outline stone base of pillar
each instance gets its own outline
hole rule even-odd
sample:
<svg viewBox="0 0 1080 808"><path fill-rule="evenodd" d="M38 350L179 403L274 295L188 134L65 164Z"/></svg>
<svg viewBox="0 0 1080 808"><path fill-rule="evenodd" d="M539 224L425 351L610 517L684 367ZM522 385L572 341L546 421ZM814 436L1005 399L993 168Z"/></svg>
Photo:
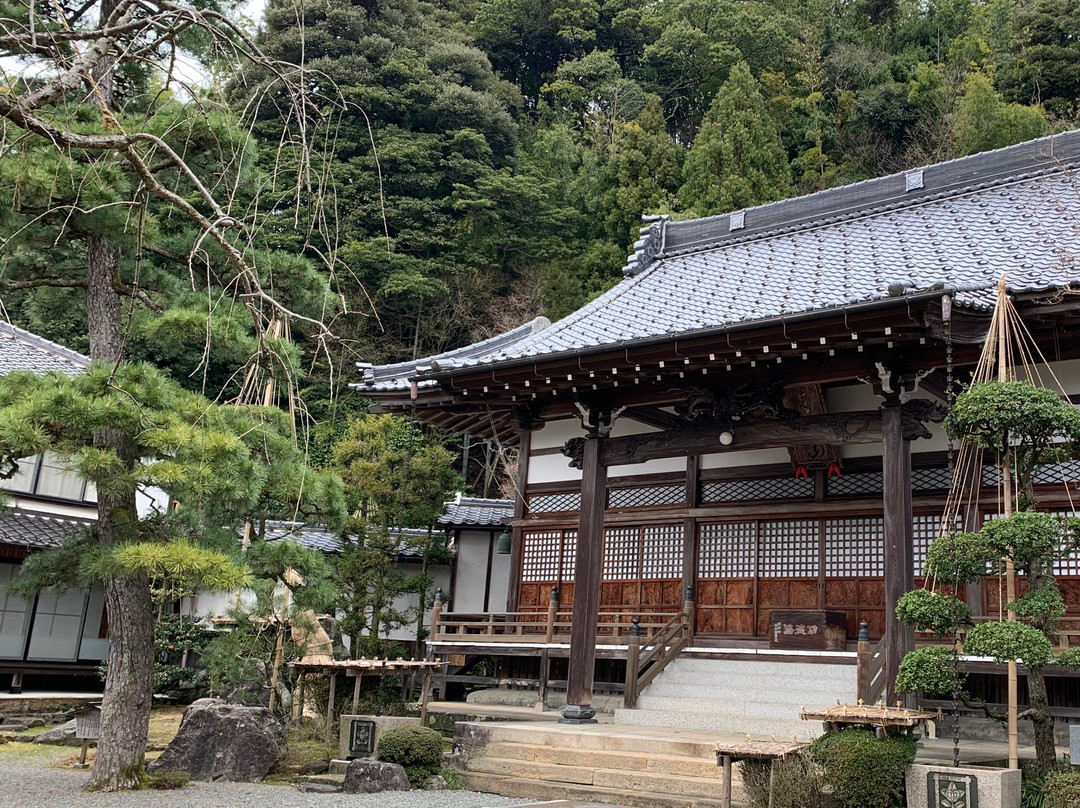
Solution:
<svg viewBox="0 0 1080 808"><path fill-rule="evenodd" d="M599 722L594 718L595 710L588 706L574 705L567 705L561 712L562 717L559 719L559 723L568 724L594 724Z"/></svg>

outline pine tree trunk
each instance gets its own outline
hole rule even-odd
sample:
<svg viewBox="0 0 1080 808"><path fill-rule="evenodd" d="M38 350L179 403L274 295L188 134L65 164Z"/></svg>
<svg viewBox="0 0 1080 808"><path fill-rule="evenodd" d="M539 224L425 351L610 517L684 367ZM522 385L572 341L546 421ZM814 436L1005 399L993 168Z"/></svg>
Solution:
<svg viewBox="0 0 1080 808"><path fill-rule="evenodd" d="M1040 766L1045 770L1051 770L1056 764L1056 749L1054 737L1054 722L1049 710L1048 697L1043 668L1029 668L1026 676L1029 696L1029 712L1033 727L1037 759Z"/></svg>
<svg viewBox="0 0 1080 808"><path fill-rule="evenodd" d="M149 583L145 576L122 576L105 580L106 611L109 630L109 662L102 707L102 724L98 752L87 788L92 790L113 791L138 787L142 782L151 703L154 660L154 612ZM92 236L87 243L87 312L91 359L113 363L121 361L124 353L124 325L123 306L114 281L119 275L121 251L103 237ZM99 491L96 541L108 546L124 539L138 520L135 495L110 496ZM117 452L129 470L138 462L124 434L105 428L93 436L95 445ZM98 80L102 100L111 102L111 70ZM109 14L110 0L105 0L101 14Z"/></svg>

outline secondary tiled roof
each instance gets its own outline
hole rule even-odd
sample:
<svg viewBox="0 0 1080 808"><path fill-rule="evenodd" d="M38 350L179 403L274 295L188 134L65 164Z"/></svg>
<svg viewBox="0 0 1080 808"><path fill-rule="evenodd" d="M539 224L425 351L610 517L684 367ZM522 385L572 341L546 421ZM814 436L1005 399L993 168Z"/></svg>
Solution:
<svg viewBox="0 0 1080 808"><path fill-rule="evenodd" d="M362 382L353 386L358 389L382 392L408 389L411 385L409 378L417 372L431 371L439 362L467 362L490 355L513 351L515 346L551 325L547 317L537 317L521 326L483 341L437 355L413 361L380 366L363 363L357 365L362 375Z"/></svg>
<svg viewBox="0 0 1080 808"><path fill-rule="evenodd" d="M873 303L941 288L954 295L957 305L980 309L992 307L996 283L1007 272L1010 292L1048 291L1080 281L1080 194L1069 169L1080 166L1079 130L1019 145L717 217L683 222L655 219L647 226L624 273L629 277L602 296L562 320L496 348L475 347L417 362L404 374L385 368L372 369L385 386L394 378L398 385L453 370L621 347L643 341L717 331Z"/></svg>
<svg viewBox="0 0 1080 808"><path fill-rule="evenodd" d="M85 371L90 362L89 358L69 349L5 322L0 322L0 375L16 371L29 371L40 374L59 372L69 375L78 375Z"/></svg>
<svg viewBox="0 0 1080 808"><path fill-rule="evenodd" d="M514 504L513 500L464 497L460 492L453 501L444 503L444 514L437 520L440 525L463 527L473 526L480 527L502 526L513 516Z"/></svg>
<svg viewBox="0 0 1080 808"><path fill-rule="evenodd" d="M294 522L268 522L265 539L270 542L288 540L294 541L306 547L326 553L336 553L341 549L342 541L338 534L321 526L310 526ZM419 558L423 555L420 545L427 539L428 531L421 529L392 529L391 535L403 540L397 554L401 558Z"/></svg>
<svg viewBox="0 0 1080 808"><path fill-rule="evenodd" d="M57 547L76 536L90 525L92 521L60 517L49 514L15 509L0 511L0 543L38 549L48 549Z"/></svg>

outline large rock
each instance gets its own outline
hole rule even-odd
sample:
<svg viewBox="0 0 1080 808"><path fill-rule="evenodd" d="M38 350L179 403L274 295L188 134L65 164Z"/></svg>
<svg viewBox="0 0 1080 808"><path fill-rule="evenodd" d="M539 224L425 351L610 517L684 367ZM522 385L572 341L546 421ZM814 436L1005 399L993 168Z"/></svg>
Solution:
<svg viewBox="0 0 1080 808"><path fill-rule="evenodd" d="M361 759L350 761L346 772L343 790L347 793L377 793L387 791L410 791L409 780L403 767L397 764Z"/></svg>
<svg viewBox="0 0 1080 808"><path fill-rule="evenodd" d="M67 746L80 746L82 741L75 739L75 720L73 719L65 723L47 730L34 738L32 742L38 744L43 744Z"/></svg>
<svg viewBox="0 0 1080 808"><path fill-rule="evenodd" d="M184 712L178 733L159 758L148 765L148 771L179 770L187 772L192 780L249 782L260 780L287 753L285 728L266 708L235 705L216 699L200 699L188 706Z"/></svg>

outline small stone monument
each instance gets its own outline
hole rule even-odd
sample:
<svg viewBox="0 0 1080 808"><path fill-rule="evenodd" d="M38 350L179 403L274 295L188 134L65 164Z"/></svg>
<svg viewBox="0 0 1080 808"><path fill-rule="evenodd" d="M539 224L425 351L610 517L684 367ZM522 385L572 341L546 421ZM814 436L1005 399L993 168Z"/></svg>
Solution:
<svg viewBox="0 0 1080 808"><path fill-rule="evenodd" d="M908 767L906 783L907 805L911 808L1020 808L1021 771L1017 770L971 766L957 767L917 764Z"/></svg>
<svg viewBox="0 0 1080 808"><path fill-rule="evenodd" d="M1069 724L1070 753L1070 762L1074 765L1080 765L1080 724Z"/></svg>
<svg viewBox="0 0 1080 808"><path fill-rule="evenodd" d="M343 760L370 758L374 757L377 740L386 731L404 725L420 725L419 718L369 715L340 715L339 734L339 757Z"/></svg>

